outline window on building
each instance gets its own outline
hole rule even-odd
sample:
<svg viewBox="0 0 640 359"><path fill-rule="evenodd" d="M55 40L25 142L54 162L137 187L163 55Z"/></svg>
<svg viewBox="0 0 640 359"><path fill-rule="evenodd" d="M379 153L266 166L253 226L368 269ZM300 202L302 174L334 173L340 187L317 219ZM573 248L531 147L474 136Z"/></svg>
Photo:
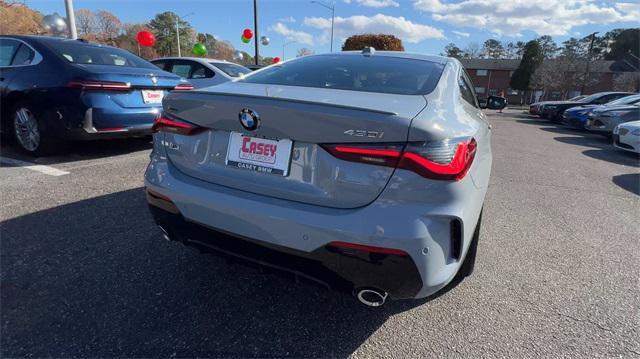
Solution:
<svg viewBox="0 0 640 359"><path fill-rule="evenodd" d="M509 96L510 95L518 95L519 91L514 89L509 88L507 92Z"/></svg>
<svg viewBox="0 0 640 359"><path fill-rule="evenodd" d="M487 76L488 74L488 70L481 69L477 69L479 70L476 70L476 75L479 76Z"/></svg>
<svg viewBox="0 0 640 359"><path fill-rule="evenodd" d="M489 89L489 95L492 96L498 96L498 90L496 89Z"/></svg>
<svg viewBox="0 0 640 359"><path fill-rule="evenodd" d="M479 94L484 94L485 92L485 88L483 87L474 87L475 93L481 95Z"/></svg>

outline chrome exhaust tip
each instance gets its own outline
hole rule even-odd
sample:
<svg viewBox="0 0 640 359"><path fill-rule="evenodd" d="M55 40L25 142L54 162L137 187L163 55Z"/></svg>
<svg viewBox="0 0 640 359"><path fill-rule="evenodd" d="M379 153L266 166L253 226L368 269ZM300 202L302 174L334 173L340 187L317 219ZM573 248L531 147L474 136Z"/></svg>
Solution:
<svg viewBox="0 0 640 359"><path fill-rule="evenodd" d="M361 303L370 307L377 307L382 306L385 302L388 296L387 292L376 289L362 289L357 292L357 298Z"/></svg>
<svg viewBox="0 0 640 359"><path fill-rule="evenodd" d="M168 241L172 240L171 239L168 232L161 226L159 224L158 227L162 233L163 237Z"/></svg>

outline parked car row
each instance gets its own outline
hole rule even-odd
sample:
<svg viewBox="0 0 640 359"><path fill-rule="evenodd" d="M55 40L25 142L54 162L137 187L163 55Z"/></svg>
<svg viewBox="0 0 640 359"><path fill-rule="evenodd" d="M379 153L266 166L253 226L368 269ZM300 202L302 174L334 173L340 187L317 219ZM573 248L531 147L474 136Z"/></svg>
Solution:
<svg viewBox="0 0 640 359"><path fill-rule="evenodd" d="M625 92L604 92L563 101L552 101L540 102L530 105L529 113L574 128L601 134L612 137L616 147L625 150L640 153L640 130L638 126L640 122L640 94Z"/></svg>
<svg viewBox="0 0 640 359"><path fill-rule="evenodd" d="M42 155L53 151L62 140L87 140L147 136L151 134L153 122L161 114L163 98L171 91L184 91L218 84L251 71L239 65L222 61L191 58L164 58L149 62L124 50L90 42L57 37L35 36L0 36L0 74L1 130L12 135L21 149L32 155Z"/></svg>

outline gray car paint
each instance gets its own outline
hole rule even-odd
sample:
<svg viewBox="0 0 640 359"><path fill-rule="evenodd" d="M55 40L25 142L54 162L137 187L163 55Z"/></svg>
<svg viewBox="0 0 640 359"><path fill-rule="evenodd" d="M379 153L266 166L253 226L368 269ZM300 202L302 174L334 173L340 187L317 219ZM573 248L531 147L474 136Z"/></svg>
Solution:
<svg viewBox="0 0 640 359"><path fill-rule="evenodd" d="M472 135L477 141L477 154L467 176L459 181L444 181L430 180L403 169L395 169L380 194L369 204L355 208L337 208L253 193L247 190L197 178L180 170L175 157L167 158L166 134L161 132L154 135L154 151L145 175L146 186L171 198L185 218L191 221L249 238L309 252L334 240L406 250L415 262L423 280L423 287L417 297L425 297L438 291L453 279L462 262L453 258L450 246L450 221L455 218L463 223L463 258L467 251L480 215L489 180L492 160L490 144L490 130L481 111L462 99L457 80L463 70L458 60L435 57L447 64L436 90L425 97L427 106L414 117L406 137L412 141L423 141ZM177 95L170 96L164 103L165 110L172 109L193 115L206 113L205 102L196 105L201 94L180 94L180 102ZM306 140L316 143L339 138L339 134L324 132L320 135L310 134ZM345 96L337 96L341 105L363 107L362 100L349 101ZM404 53L400 55L377 52L375 56L396 56L427 59L423 56ZM340 166L358 174L357 164L344 162ZM380 101L371 101L369 107L380 111ZM215 98L218 88L210 88L211 96ZM396 106L398 114L403 107L401 103ZM207 117L215 117L210 109ZM394 112L393 106L383 106ZM330 114L339 110L326 110ZM312 101L317 98L305 98Z"/></svg>

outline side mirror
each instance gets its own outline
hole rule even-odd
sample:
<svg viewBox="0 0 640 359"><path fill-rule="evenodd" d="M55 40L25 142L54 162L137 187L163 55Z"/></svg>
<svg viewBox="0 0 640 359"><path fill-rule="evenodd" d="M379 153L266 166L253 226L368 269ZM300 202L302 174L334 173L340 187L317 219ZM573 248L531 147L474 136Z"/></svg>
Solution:
<svg viewBox="0 0 640 359"><path fill-rule="evenodd" d="M491 96L487 99L486 106L480 108L483 108L495 110L501 110L505 108L507 104L507 102L506 98L502 97L495 96Z"/></svg>

